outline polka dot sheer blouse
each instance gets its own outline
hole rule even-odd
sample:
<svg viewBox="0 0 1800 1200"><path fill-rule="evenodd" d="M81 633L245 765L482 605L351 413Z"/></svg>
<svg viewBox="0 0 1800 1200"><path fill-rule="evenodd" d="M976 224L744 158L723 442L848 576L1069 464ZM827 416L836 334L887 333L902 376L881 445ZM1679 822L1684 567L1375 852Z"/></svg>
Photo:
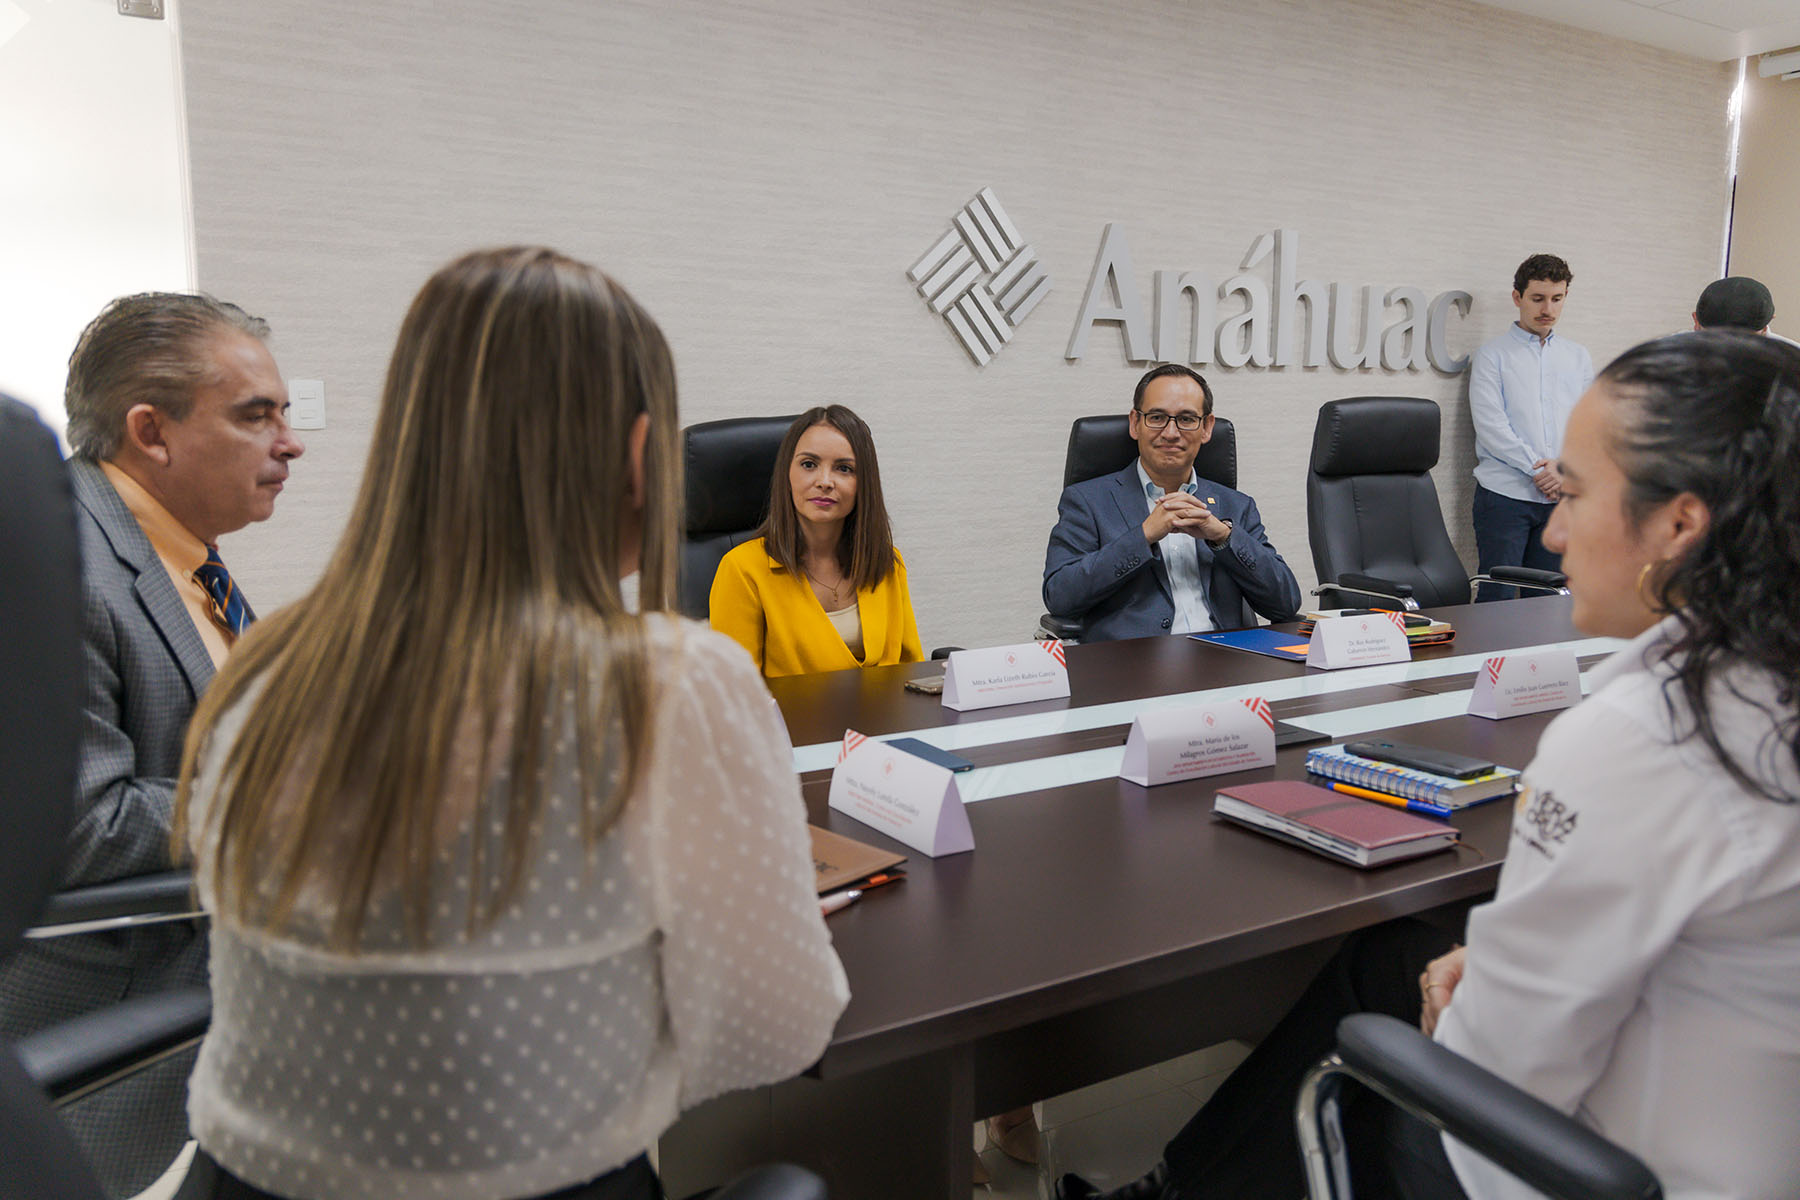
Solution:
<svg viewBox="0 0 1800 1200"><path fill-rule="evenodd" d="M819 1058L849 993L817 905L805 818L785 729L752 664L736 644L693 623L653 616L649 625L660 694L649 771L592 853L583 847L575 752L582 735L566 712L548 733L541 818L534 832L526 886L495 923L468 929L472 827L448 839L435 876L435 915L425 949L408 941L396 897L375 899L356 955L328 947L329 910L308 897L278 935L215 919L210 955L216 1014L190 1086L191 1131L224 1167L255 1186L296 1197L442 1197L475 1200L538 1195L595 1177L645 1151L683 1109L723 1092L789 1078ZM243 707L220 719L195 781L193 828L201 850L216 833L206 816L223 749L242 727ZM464 808L498 834L502 776ZM204 906L214 910L214 882L203 868L197 881Z"/></svg>

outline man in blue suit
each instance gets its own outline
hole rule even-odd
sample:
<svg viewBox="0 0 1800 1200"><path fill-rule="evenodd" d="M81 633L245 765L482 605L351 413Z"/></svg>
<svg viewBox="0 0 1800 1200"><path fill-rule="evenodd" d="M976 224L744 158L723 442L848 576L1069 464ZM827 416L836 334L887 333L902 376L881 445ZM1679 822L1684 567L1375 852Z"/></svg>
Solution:
<svg viewBox="0 0 1800 1200"><path fill-rule="evenodd" d="M1047 552L1042 596L1051 615L1082 620L1084 642L1243 627L1255 624L1257 613L1275 622L1293 619L1302 600L1296 578L1268 539L1251 497L1195 475L1193 461L1214 430L1213 393L1203 377L1184 365L1168 364L1151 369L1137 384L1128 429L1139 448L1139 458L1124 470L1073 485L1064 491Z"/></svg>

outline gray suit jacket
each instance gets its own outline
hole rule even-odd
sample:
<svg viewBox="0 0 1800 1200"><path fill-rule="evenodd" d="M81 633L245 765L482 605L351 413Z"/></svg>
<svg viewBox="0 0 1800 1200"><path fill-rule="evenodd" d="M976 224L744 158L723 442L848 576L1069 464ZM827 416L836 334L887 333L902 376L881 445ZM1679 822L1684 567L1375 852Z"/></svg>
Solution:
<svg viewBox="0 0 1800 1200"><path fill-rule="evenodd" d="M1148 508L1134 462L1123 470L1072 485L1064 491L1059 504L1059 518L1048 542L1043 589L1045 605L1054 616L1081 618L1083 642L1159 635L1170 632L1175 607L1160 545L1150 545L1141 530ZM1207 606L1217 629L1232 629L1255 625L1257 613L1275 622L1293 619L1302 600L1295 576L1269 541L1254 502L1247 494L1201 479L1200 496L1217 516L1234 524L1229 539L1217 550L1196 539Z"/></svg>
<svg viewBox="0 0 1800 1200"><path fill-rule="evenodd" d="M73 886L169 868L168 829L185 730L198 698L214 673L211 658L165 568L134 517L98 465L72 459L69 465L77 504L78 532L84 565L85 647L84 723L67 883Z"/></svg>
<svg viewBox="0 0 1800 1200"><path fill-rule="evenodd" d="M170 869L169 826L185 731L198 697L213 675L212 660L155 550L101 468L74 459L68 464L76 505L77 530L83 563L84 639L83 723L65 887ZM14 1037L134 995L205 981L207 939L194 924L181 922L33 942L0 971L0 1033ZM132 1195L154 1181L186 1139L185 1082L193 1057L188 1053L69 1107L64 1113L112 1195Z"/></svg>

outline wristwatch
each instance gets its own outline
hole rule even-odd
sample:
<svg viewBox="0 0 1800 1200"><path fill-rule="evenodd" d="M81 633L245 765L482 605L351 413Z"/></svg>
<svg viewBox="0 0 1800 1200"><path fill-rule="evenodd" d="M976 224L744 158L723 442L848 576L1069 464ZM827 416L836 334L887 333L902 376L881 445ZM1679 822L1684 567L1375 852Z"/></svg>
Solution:
<svg viewBox="0 0 1800 1200"><path fill-rule="evenodd" d="M1222 548L1229 540L1233 527L1233 522L1227 519L1220 518L1221 522L1226 526L1226 534L1217 540L1207 540L1206 544L1211 548L1216 549Z"/></svg>

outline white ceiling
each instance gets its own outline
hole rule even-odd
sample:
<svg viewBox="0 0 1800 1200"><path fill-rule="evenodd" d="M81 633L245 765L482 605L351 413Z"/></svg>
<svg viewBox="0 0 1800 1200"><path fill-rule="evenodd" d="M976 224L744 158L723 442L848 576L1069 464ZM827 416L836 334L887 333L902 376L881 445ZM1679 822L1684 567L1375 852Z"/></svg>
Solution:
<svg viewBox="0 0 1800 1200"><path fill-rule="evenodd" d="M1484 4L1685 54L1720 61L1800 46L1800 0L1477 0Z"/></svg>

